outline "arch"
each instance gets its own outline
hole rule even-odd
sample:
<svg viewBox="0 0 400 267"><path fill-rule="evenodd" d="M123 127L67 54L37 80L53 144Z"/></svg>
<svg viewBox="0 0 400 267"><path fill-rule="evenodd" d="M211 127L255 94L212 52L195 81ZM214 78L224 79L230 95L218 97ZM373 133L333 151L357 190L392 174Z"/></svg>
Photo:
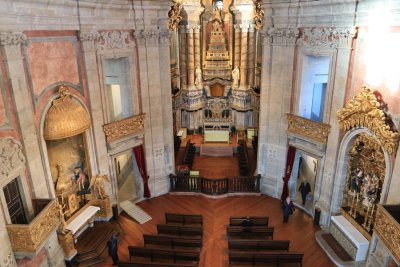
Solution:
<svg viewBox="0 0 400 267"><path fill-rule="evenodd" d="M338 159L335 171L335 175L331 197L330 204L331 202L330 211L332 215L338 213L341 206L345 184L346 184L347 175L346 175L348 163L348 152L352 144L359 134L365 133L373 137L381 146L384 154L385 160L385 171L384 184L382 185L382 189L380 201L381 204L386 202L390 183L391 181L392 160L390 154L384 147L381 142L375 134L371 132L370 128L364 127L356 127L346 132L344 136L340 145L338 155Z"/></svg>

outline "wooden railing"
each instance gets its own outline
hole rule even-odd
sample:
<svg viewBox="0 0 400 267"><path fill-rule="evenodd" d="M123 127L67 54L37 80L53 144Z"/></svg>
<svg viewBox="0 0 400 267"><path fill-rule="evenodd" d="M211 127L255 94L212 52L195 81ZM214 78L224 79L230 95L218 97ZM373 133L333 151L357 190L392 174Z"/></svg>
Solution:
<svg viewBox="0 0 400 267"><path fill-rule="evenodd" d="M211 179L207 178L190 176L177 176L170 173L170 192L188 192L201 193L209 195L221 195L229 193L260 193L260 175L254 176L245 177L241 176L237 177L231 177L215 179Z"/></svg>
<svg viewBox="0 0 400 267"><path fill-rule="evenodd" d="M37 253L38 251L47 240L50 234L56 230L60 222L57 211L56 206L55 200L49 200L49 202L35 217L29 224L9 224L6 226L13 250L14 252L29 253ZM44 203L41 199L39 206Z"/></svg>

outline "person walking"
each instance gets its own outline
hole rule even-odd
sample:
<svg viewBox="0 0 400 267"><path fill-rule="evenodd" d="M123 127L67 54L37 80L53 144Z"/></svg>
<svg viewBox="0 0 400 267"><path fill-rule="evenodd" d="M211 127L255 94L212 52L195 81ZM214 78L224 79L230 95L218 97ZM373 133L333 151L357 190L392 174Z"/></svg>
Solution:
<svg viewBox="0 0 400 267"><path fill-rule="evenodd" d="M291 214L293 214L294 209L294 205L289 196L288 196L282 204L283 214L283 222L286 223L288 222L288 219Z"/></svg>
<svg viewBox="0 0 400 267"><path fill-rule="evenodd" d="M110 241L107 242L108 249L108 253L111 257L113 261L113 266L117 264L119 260L118 255L118 240L115 234L113 234L110 240Z"/></svg>

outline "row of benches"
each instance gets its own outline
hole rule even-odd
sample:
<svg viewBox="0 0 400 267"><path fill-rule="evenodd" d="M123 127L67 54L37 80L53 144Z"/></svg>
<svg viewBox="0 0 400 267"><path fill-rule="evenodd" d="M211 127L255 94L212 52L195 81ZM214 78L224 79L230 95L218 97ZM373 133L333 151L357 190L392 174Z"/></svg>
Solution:
<svg viewBox="0 0 400 267"><path fill-rule="evenodd" d="M242 143L240 143L237 149L237 152L239 156L239 163L240 175L244 176L248 176L250 172L249 161L247 152L246 143L244 142Z"/></svg>
<svg viewBox="0 0 400 267"><path fill-rule="evenodd" d="M279 266L283 264L293 264L302 266L303 253L297 252L289 252L290 240L273 240L273 234L274 228L268 226L268 217L245 217L240 218L236 217L231 217L229 226L227 226L228 244L228 248L229 266L264 266L266 265ZM251 222L251 226L240 226L247 224L243 222L248 218Z"/></svg>
<svg viewBox="0 0 400 267"><path fill-rule="evenodd" d="M201 215L189 215L165 213L165 220L166 224L158 224L157 229L158 235L143 234L144 243L144 247L132 246L128 246L130 262L121 262L117 265L123 267L148 266L156 266L160 267L167 266L179 266L183 267L188 266L197 266L199 261L202 244L202 240L203 232L202 227L203 223L203 219ZM138 258L147 260L144 262ZM131 261L133 257L134 261Z"/></svg>

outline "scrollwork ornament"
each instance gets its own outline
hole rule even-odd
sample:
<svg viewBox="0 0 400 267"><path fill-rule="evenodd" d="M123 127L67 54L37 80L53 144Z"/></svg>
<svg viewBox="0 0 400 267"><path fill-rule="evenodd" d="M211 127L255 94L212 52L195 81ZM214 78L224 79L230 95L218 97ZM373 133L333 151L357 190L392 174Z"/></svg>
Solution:
<svg viewBox="0 0 400 267"><path fill-rule="evenodd" d="M100 33L101 40L99 41L103 44L98 44L97 47L99 49L113 49L130 48L134 46L134 42L130 39L130 35L128 31L108 31L104 32Z"/></svg>
<svg viewBox="0 0 400 267"><path fill-rule="evenodd" d="M269 44L276 45L294 45L296 41L299 36L300 32L298 28L277 28L271 27L264 31L263 36L265 37Z"/></svg>
<svg viewBox="0 0 400 267"><path fill-rule="evenodd" d="M27 40L27 39L26 35L20 32L0 32L0 45L4 46L9 45L14 45L25 44Z"/></svg>
<svg viewBox="0 0 400 267"><path fill-rule="evenodd" d="M86 41L98 41L100 38L100 33L96 31L91 31L89 32L80 32L79 37L81 42Z"/></svg>
<svg viewBox="0 0 400 267"><path fill-rule="evenodd" d="M25 157L22 150L22 146L19 142L14 139L9 137L10 138L0 138L0 179L4 176L8 176L9 173L23 165L25 161Z"/></svg>
<svg viewBox="0 0 400 267"><path fill-rule="evenodd" d="M348 101L345 107L337 111L337 117L340 127L344 132L356 127L366 127L374 134L388 153L392 154L396 153L400 137L399 133L392 130L386 121L385 113L379 108L380 106L375 96L369 88L363 85L361 92Z"/></svg>
<svg viewBox="0 0 400 267"><path fill-rule="evenodd" d="M255 5L254 15L254 19L257 31L258 30L260 30L263 26L264 11L262 10L261 5L261 0L253 0L253 4Z"/></svg>
<svg viewBox="0 0 400 267"><path fill-rule="evenodd" d="M313 27L311 28L305 28L301 39L301 43L305 45L320 47L327 48L334 48L345 47L350 48L352 44L352 39L356 37L357 33L357 27L347 28L320 27Z"/></svg>
<svg viewBox="0 0 400 267"><path fill-rule="evenodd" d="M182 5L181 0L173 0L174 4L171 7L170 11L168 12L169 22L168 28L171 30L175 31L177 28L179 24L182 19L182 17L180 14L183 6Z"/></svg>
<svg viewBox="0 0 400 267"><path fill-rule="evenodd" d="M139 114L141 115L132 116L128 118L115 122L110 123L103 126L103 129L105 133L107 142L109 143L117 139L134 134L136 134L140 133L144 131L144 128L145 114Z"/></svg>
<svg viewBox="0 0 400 267"><path fill-rule="evenodd" d="M288 114L288 132L300 135L317 141L325 145L327 142L330 130L330 125L314 121L291 114Z"/></svg>

